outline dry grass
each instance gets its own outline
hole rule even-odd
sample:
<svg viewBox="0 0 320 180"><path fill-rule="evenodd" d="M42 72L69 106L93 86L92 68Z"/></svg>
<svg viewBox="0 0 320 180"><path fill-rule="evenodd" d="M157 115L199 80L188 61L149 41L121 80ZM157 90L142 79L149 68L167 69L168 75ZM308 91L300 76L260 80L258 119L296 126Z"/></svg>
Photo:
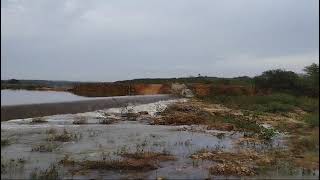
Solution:
<svg viewBox="0 0 320 180"><path fill-rule="evenodd" d="M87 120L86 117L82 116L76 116L78 117L74 117L76 118L73 122L73 124L77 125L86 124L87 124Z"/></svg>
<svg viewBox="0 0 320 180"><path fill-rule="evenodd" d="M115 120L110 118L104 118L99 120L99 124L111 124L115 122Z"/></svg>
<svg viewBox="0 0 320 180"><path fill-rule="evenodd" d="M255 172L252 167L249 167L245 165L241 165L232 163L222 163L218 164L209 168L209 172L212 174L217 175L222 175L231 176L229 175L238 176L251 176L255 175Z"/></svg>
<svg viewBox="0 0 320 180"><path fill-rule="evenodd" d="M198 115L199 114L180 112L174 112L170 114L168 114L166 115L161 118L155 118L153 124L162 125L187 125L198 124L202 124L204 123L206 119Z"/></svg>
<svg viewBox="0 0 320 180"><path fill-rule="evenodd" d="M221 123L218 122L210 124L207 126L208 131L209 130L216 130L227 131L231 131L235 129L234 125L233 125L229 123Z"/></svg>
<svg viewBox="0 0 320 180"><path fill-rule="evenodd" d="M218 163L218 164L211 167L210 166L209 172L212 174L217 175L221 175L246 176L252 176L256 174L253 167L253 162L254 162L259 159L258 155L255 153L251 151L245 151L237 153L226 152L218 151L205 151L205 150L197 153L191 156L191 158L196 159L202 159L214 161Z"/></svg>
<svg viewBox="0 0 320 180"><path fill-rule="evenodd" d="M173 156L169 154L165 153L149 152L137 152L133 153L125 153L121 155L121 156L132 159L140 159L154 161L154 160L159 161L170 161L175 160L177 159Z"/></svg>
<svg viewBox="0 0 320 180"><path fill-rule="evenodd" d="M49 179L61 179L61 178L58 171L58 167L56 165L52 164L49 168L43 171L33 170L35 171L31 172L29 180L30 179L38 180Z"/></svg>
<svg viewBox="0 0 320 180"><path fill-rule="evenodd" d="M309 169L319 169L319 128L315 128L311 130L305 135L303 136L293 136L290 141L289 147L291 152L294 156L295 157L294 161L297 166L303 167Z"/></svg>
<svg viewBox="0 0 320 180"><path fill-rule="evenodd" d="M154 162L146 161L142 159L127 159L123 160L103 160L93 161L87 160L79 163L81 169L100 170L98 169L109 170L138 170L142 171L147 170L152 170L157 169L157 165Z"/></svg>
<svg viewBox="0 0 320 180"><path fill-rule="evenodd" d="M153 122L153 124L162 125L184 125L201 124L205 124L207 120L210 116L210 114L205 111L201 110L199 107L191 105L184 103L177 103L167 107L161 114L161 118L155 118Z"/></svg>
<svg viewBox="0 0 320 180"><path fill-rule="evenodd" d="M57 130L53 128L51 128L47 130L46 133L49 134L56 134L57 132Z"/></svg>
<svg viewBox="0 0 320 180"><path fill-rule="evenodd" d="M203 111L197 106L189 104L183 103L176 103L174 104L170 105L161 113L164 114L169 114L173 112L179 112L192 113L190 112L195 113Z"/></svg>
<svg viewBox="0 0 320 180"><path fill-rule="evenodd" d="M91 160L80 161L76 161L72 160L67 156L62 160L61 159L60 164L62 164L65 166L70 166L70 165L80 167L77 169L81 171L86 170L130 170L145 171L157 169L159 165L158 163L162 161L171 161L176 159L172 156L168 154L152 152L136 152L136 153L129 154L131 153L125 153L121 155L124 158L116 159Z"/></svg>
<svg viewBox="0 0 320 180"><path fill-rule="evenodd" d="M74 140L75 140L79 137L75 134L69 133L65 128L63 132L64 133L58 134L51 134L48 138L47 140L49 141L53 141L68 142Z"/></svg>
<svg viewBox="0 0 320 180"><path fill-rule="evenodd" d="M53 150L57 148L57 145L50 143L46 143L48 144L40 144L33 147L32 146L32 150L30 151L37 152L53 152Z"/></svg>
<svg viewBox="0 0 320 180"><path fill-rule="evenodd" d="M45 123L48 121L46 120L42 117L35 117L37 118L33 118L30 123L33 124Z"/></svg>
<svg viewBox="0 0 320 180"><path fill-rule="evenodd" d="M257 160L259 157L257 153L253 151L243 151L235 153L219 151L209 151L204 150L200 151L195 154L191 155L191 158L196 159L204 159L222 163L230 162L232 161L237 162L241 162L245 163L245 162Z"/></svg>

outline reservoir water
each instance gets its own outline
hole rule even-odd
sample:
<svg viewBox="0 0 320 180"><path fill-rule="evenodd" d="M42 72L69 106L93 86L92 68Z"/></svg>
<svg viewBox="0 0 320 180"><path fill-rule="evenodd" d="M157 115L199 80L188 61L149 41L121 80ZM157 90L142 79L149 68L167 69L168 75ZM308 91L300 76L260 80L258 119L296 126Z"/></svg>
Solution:
<svg viewBox="0 0 320 180"><path fill-rule="evenodd" d="M68 92L54 91L40 91L20 90L1 90L1 106L5 105L9 105L30 104L47 103L58 102L62 102L73 101L82 100L93 99L93 98L78 96Z"/></svg>

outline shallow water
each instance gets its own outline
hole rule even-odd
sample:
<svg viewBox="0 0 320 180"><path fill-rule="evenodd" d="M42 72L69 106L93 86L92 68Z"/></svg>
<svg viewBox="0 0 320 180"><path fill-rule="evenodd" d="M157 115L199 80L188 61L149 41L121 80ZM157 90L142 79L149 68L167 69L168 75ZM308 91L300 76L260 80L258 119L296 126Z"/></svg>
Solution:
<svg viewBox="0 0 320 180"><path fill-rule="evenodd" d="M13 120L1 123L1 139L10 139L11 145L1 148L1 162L10 161L10 159L23 159L27 162L19 165L7 163L7 171L2 174L2 178L20 178L24 179L30 177L31 172L47 169L51 164L57 164L65 155L69 155L71 159L80 160L86 159L95 160L100 160L106 153L111 158L117 157L117 153L122 151L129 152L134 152L138 150L161 152L168 152L176 157L176 161L161 162L160 167L156 170L142 172L132 171L91 171L82 175L72 176L67 168L60 167L59 173L65 178L85 179L92 178L110 178L114 179L127 178L138 178L155 179L158 177L164 177L174 179L202 179L211 177L208 172L208 168L213 165L213 162L198 160L193 160L188 156L202 149L222 149L231 152L234 148L234 142L238 139L240 134L220 131L200 132L196 132L181 130L184 126L168 126L150 125L142 121L119 121L113 124L98 124L100 116L102 118L102 113L106 113L114 117L118 117L122 112L130 109L131 112L147 111L150 115L155 115L157 111L163 109L169 104L179 100L160 101L160 102L141 105L129 106L125 108L115 108L92 112L77 114L68 114L51 116L45 117L47 123L35 124L31 124L32 119L23 119ZM70 142L52 143L57 147L51 152L31 152L32 148L43 143L48 144L47 138L50 136L46 131L50 129L56 129L60 133L65 130L77 136L75 140ZM88 124L76 125L72 124L72 121L80 117L86 117ZM216 137L217 133L225 133L226 135L222 138ZM282 172L278 172L275 176L280 176ZM185 99L181 99L178 101L185 101Z"/></svg>

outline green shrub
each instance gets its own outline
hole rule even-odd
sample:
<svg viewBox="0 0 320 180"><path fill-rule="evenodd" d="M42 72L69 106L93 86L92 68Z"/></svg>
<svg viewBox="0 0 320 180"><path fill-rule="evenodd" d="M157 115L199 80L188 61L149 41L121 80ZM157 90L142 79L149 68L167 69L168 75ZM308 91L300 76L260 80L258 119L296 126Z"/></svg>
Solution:
<svg viewBox="0 0 320 180"><path fill-rule="evenodd" d="M223 104L229 107L233 108L237 108L261 112L270 112L272 113L293 111L294 109L299 108L308 112L313 112L317 110L319 106L319 100L314 98L304 97L297 97L292 95L280 93L268 95L242 96L237 96L215 95L210 95L201 99L213 103Z"/></svg>
<svg viewBox="0 0 320 180"><path fill-rule="evenodd" d="M264 112L272 112L270 113L285 112L291 111L295 108L294 106L289 104L285 104L278 102L274 101L276 102L272 102L265 104L264 108L265 106Z"/></svg>
<svg viewBox="0 0 320 180"><path fill-rule="evenodd" d="M319 107L319 99L317 98L301 97L299 98L298 99L298 106L303 110L309 112L314 112L318 111Z"/></svg>
<svg viewBox="0 0 320 180"><path fill-rule="evenodd" d="M309 114L304 117L305 122L309 124L309 126L314 127L319 127L319 113L312 113L314 114Z"/></svg>
<svg viewBox="0 0 320 180"><path fill-rule="evenodd" d="M267 140L271 140L276 134L276 131L272 128L265 128L261 127L260 135L259 133L260 138Z"/></svg>

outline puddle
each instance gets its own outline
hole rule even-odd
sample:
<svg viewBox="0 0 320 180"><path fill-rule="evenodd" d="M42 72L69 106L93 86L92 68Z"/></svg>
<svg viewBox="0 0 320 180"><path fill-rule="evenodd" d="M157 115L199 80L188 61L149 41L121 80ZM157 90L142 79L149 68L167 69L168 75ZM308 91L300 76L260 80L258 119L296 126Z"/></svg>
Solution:
<svg viewBox="0 0 320 180"><path fill-rule="evenodd" d="M1 149L1 163L5 165L6 171L1 173L2 178L19 179L29 178L32 172L42 170L49 168L51 164L56 164L67 155L74 159L79 160L87 159L94 160L100 160L103 155L107 154L111 157L116 157L118 153L122 151L129 152L134 152L138 150L157 152L167 152L175 156L178 160L174 161L161 162L158 169L144 172L128 171L91 171L81 175L72 175L66 169L60 167L59 173L65 178L85 179L92 178L140 178L155 179L159 177L186 179L202 179L211 177L208 172L208 168L213 163L203 160L193 160L188 156L202 149L222 149L226 151L232 151L235 145L235 142L242 134L211 130L210 132L205 132L186 130L186 128L201 129L199 126L171 126L151 125L137 121L118 121L112 124L97 124L103 113L107 113L110 117L119 118L119 114L124 111L136 112L147 111L149 115L153 116L159 111L163 110L169 104L178 101L187 101L184 99L179 99L141 105L130 105L125 108L115 108L92 112L77 114L69 114L50 116L44 118L47 122L39 124L29 124L33 119L23 119L13 120L1 123L1 139L9 139L11 144ZM47 140L50 136L47 131L55 129L59 135L65 130L76 137L69 142L61 142L55 143L51 152L42 152L32 151L33 148L43 144L51 144ZM86 117L87 124L73 125L73 120L79 116ZM13 164L7 163L12 159L22 159L26 162ZM222 137L217 135L222 133L226 134Z"/></svg>

